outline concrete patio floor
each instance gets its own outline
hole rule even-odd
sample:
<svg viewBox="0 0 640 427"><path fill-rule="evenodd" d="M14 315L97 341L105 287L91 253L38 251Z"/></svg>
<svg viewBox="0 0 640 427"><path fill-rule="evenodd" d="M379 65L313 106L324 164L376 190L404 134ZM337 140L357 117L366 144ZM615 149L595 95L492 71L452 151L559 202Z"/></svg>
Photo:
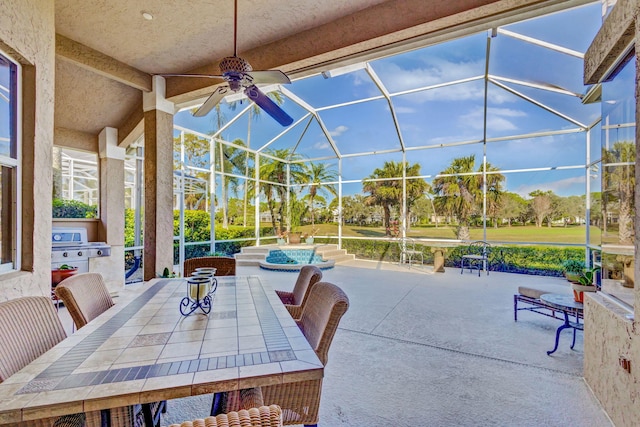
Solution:
<svg viewBox="0 0 640 427"><path fill-rule="evenodd" d="M480 276L452 268L443 273L433 273L429 266L408 268L391 264L355 260L323 271L323 279L341 286L350 298L350 309L343 318L332 345L326 370L320 412L320 426L580 426L596 427L613 425L582 378L583 340L579 331L574 351L570 349L571 331L562 332L559 349L550 357L545 352L552 349L556 330L561 321L521 310L518 322L513 320L513 295L520 285L541 285L567 293L571 290L564 279L491 272ZM207 416L210 407L211 395L169 401L168 412L162 419L162 426ZM257 267L238 267L237 275L258 275L275 289L291 290L298 274L262 270Z"/></svg>

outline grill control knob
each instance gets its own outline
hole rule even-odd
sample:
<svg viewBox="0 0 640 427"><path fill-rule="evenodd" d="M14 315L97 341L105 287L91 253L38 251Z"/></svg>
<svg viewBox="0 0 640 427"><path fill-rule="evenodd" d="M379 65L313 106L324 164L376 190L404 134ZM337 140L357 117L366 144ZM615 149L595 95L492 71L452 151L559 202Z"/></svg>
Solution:
<svg viewBox="0 0 640 427"><path fill-rule="evenodd" d="M82 251L78 251L77 255L80 257L84 255L83 254Z"/></svg>
<svg viewBox="0 0 640 427"><path fill-rule="evenodd" d="M102 256L103 253L102 250L97 250L97 254L98 256Z"/></svg>
<svg viewBox="0 0 640 427"><path fill-rule="evenodd" d="M64 252L63 255L63 257L68 257L68 253L66 252Z"/></svg>

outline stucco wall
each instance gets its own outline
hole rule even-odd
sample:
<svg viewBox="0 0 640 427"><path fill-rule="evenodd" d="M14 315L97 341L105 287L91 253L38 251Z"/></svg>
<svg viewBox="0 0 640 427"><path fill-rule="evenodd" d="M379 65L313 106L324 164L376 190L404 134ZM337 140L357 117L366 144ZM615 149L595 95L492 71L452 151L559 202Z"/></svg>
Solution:
<svg viewBox="0 0 640 427"><path fill-rule="evenodd" d="M625 317L630 313L598 293L585 296L584 366L585 379L609 416L617 427L637 426L640 419L640 335L633 321ZM630 361L630 372L626 371L622 364L623 359Z"/></svg>
<svg viewBox="0 0 640 427"><path fill-rule="evenodd" d="M23 143L22 212L22 272L0 275L0 301L24 295L50 294L50 247L52 180L51 173L54 120L54 72L55 50L54 2L49 0L0 0L0 47L24 65L24 72L30 76L24 89Z"/></svg>

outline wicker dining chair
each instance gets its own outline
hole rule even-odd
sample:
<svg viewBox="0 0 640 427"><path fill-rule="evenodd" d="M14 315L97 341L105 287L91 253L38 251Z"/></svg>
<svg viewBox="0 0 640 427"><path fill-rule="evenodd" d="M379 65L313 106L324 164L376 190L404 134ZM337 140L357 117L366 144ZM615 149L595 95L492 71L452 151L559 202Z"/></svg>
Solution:
<svg viewBox="0 0 640 427"><path fill-rule="evenodd" d="M66 333L50 298L42 296L27 296L0 303L0 343L0 384L67 337ZM13 426L46 427L81 427L85 425L99 425L100 417L100 411L95 411L87 414L82 413L34 420L12 424Z"/></svg>
<svg viewBox="0 0 640 427"><path fill-rule="evenodd" d="M203 267L213 267L217 269L215 275L216 276L236 276L236 261L234 257L216 256L206 256L204 257L198 257L185 260L183 266L183 277L189 277L194 272L196 268Z"/></svg>
<svg viewBox="0 0 640 427"><path fill-rule="evenodd" d="M243 409L215 416L211 416L204 419L197 419L193 421L186 421L179 424L173 424L169 427L278 427L282 426L282 410L275 404L270 406L262 406L257 408Z"/></svg>
<svg viewBox="0 0 640 427"><path fill-rule="evenodd" d="M318 282L312 287L308 300L303 309L301 318L296 321L311 346L315 351L321 362L326 366L328 359L328 352L339 323L349 306L349 300L345 293L336 285L326 282ZM261 387L265 405L279 405L282 409L284 425L300 424L311 425L317 425L322 385L322 379L318 379Z"/></svg>
<svg viewBox="0 0 640 427"><path fill-rule="evenodd" d="M62 301L72 318L77 329L81 328L115 304L108 290L101 274L97 273L79 273L64 280L57 285L55 289L56 296Z"/></svg>
<svg viewBox="0 0 640 427"><path fill-rule="evenodd" d="M277 290L275 291L280 298L291 315L295 319L299 319L301 316L303 308L307 301L311 290L314 285L322 279L322 271L316 266L310 265L306 265L301 268L292 292Z"/></svg>
<svg viewBox="0 0 640 427"><path fill-rule="evenodd" d="M59 300L61 300L71 316L77 329L81 328L108 309L115 305L101 274L97 273L80 273L65 279L56 286L55 292ZM166 400L138 405L111 409L112 427L114 417L124 423L123 425L140 425L143 421L146 427L160 426L161 414L166 412Z"/></svg>

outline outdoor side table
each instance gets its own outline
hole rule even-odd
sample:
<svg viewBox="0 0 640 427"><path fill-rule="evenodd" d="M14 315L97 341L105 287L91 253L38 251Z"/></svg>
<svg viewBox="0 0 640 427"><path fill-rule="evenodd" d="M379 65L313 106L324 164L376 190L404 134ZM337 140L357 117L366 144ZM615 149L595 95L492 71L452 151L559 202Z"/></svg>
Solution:
<svg viewBox="0 0 640 427"><path fill-rule="evenodd" d="M583 330L583 324L579 322L579 316L583 311L583 304L575 301L572 295L564 294L556 294L551 293L547 294L541 294L540 299L548 304L557 308L563 313L564 319L564 323L556 330L555 345L551 351L547 351L548 356L556 351L558 347L560 332L565 329L569 328L573 329L573 339L570 348L573 349L575 344L576 332L578 330ZM571 321L570 322L569 313L575 315L575 322Z"/></svg>

